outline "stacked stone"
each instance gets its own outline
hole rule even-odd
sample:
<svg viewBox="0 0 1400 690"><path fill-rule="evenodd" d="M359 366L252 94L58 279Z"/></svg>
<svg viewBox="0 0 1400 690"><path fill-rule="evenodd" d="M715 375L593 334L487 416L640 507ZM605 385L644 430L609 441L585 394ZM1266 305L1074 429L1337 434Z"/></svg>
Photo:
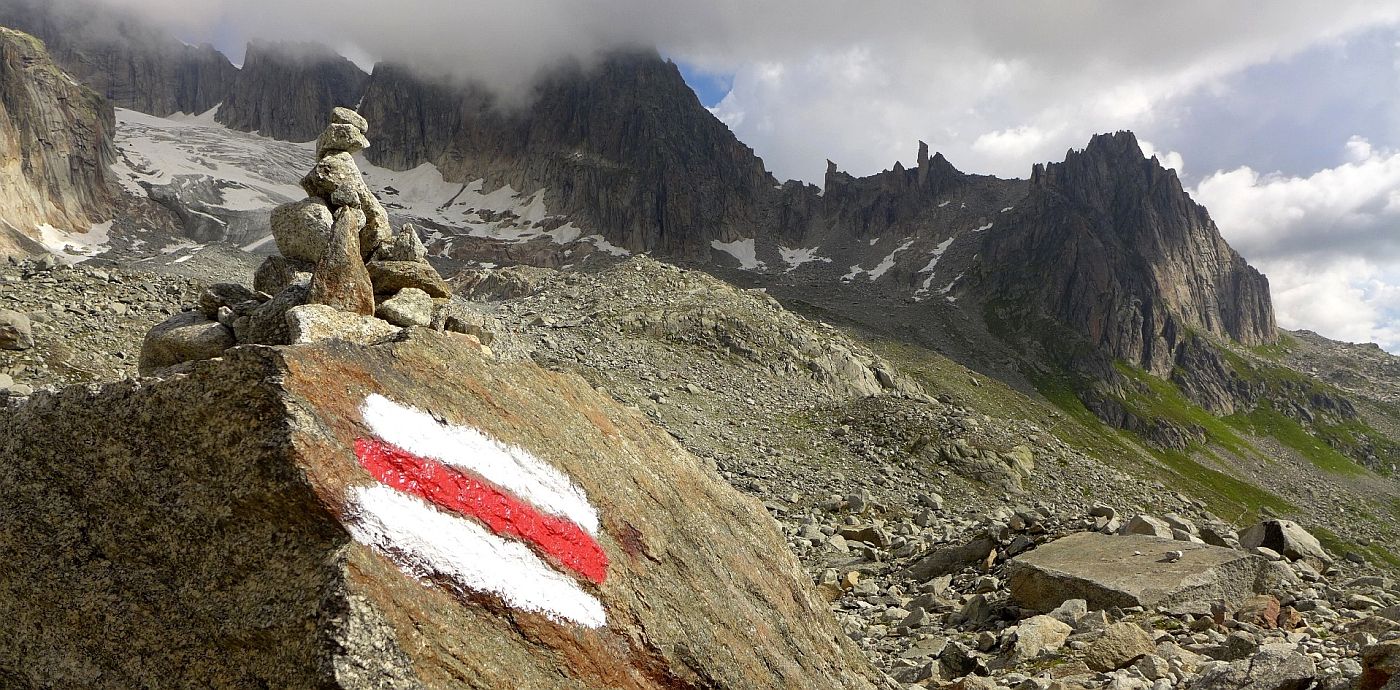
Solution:
<svg viewBox="0 0 1400 690"><path fill-rule="evenodd" d="M141 370L150 374L188 361L218 356L225 348L238 344L282 345L329 337L370 340L391 336L399 327L426 326L468 332L469 320L450 304L450 286L427 261L427 252L412 224L394 234L386 211L364 181L353 155L369 146L367 121L352 109L335 108L329 125L317 141L317 162L300 183L309 197L277 207L271 214L271 231L280 254L267 258L256 270L252 290L236 284L213 285L201 298L200 311L181 314L154 328L143 343Z"/></svg>

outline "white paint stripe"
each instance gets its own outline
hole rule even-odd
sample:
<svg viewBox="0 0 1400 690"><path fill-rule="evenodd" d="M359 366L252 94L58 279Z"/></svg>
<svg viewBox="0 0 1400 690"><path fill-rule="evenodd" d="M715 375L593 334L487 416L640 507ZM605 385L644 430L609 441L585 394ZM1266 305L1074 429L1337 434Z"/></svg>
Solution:
<svg viewBox="0 0 1400 690"><path fill-rule="evenodd" d="M361 411L365 422L379 438L408 452L476 473L484 479L535 505L539 510L571 520L591 535L597 536L598 516L581 489L556 468L521 448L501 443L470 427L441 424L429 414L408 406L398 404L378 394L373 394L366 398Z"/></svg>
<svg viewBox="0 0 1400 690"><path fill-rule="evenodd" d="M420 499L379 484L353 487L347 492L349 529L353 537L390 557L409 575L423 579L433 574L448 577L467 589L496 595L513 608L542 614L555 621L568 621L594 628L607 624L603 604L582 589L572 578L552 569L521 542L502 539L473 522L438 510Z"/></svg>

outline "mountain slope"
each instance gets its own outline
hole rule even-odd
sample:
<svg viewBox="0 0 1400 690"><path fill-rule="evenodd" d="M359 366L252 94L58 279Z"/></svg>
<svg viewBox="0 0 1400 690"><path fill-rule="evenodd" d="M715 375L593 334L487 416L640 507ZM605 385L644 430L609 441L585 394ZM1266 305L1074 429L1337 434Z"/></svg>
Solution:
<svg viewBox="0 0 1400 690"><path fill-rule="evenodd" d="M324 127L327 114L336 106L354 107L362 96L369 77L350 61L319 44L297 44L254 41L248 45L245 58L227 98L217 112L217 121L236 130L259 133L276 139L300 142L314 140Z"/></svg>
<svg viewBox="0 0 1400 690"><path fill-rule="evenodd" d="M177 113L203 113L226 99L237 71L227 58L208 45L190 47L136 16L105 4L59 0L0 0L0 26L12 27L34 35L45 41L56 63L109 100L112 105L162 116Z"/></svg>
<svg viewBox="0 0 1400 690"><path fill-rule="evenodd" d="M0 28L0 257L42 253L42 226L54 233L71 232L85 233L109 211L110 197L107 168L113 158L112 138L114 127L113 110L98 95L76 83L53 64L39 40L17 31Z"/></svg>
<svg viewBox="0 0 1400 690"><path fill-rule="evenodd" d="M603 234L609 241L630 250L696 258L706 256L711 240L729 241L746 235L761 222L770 190L776 185L756 155L700 104L675 67L652 52L612 54L593 67L564 66L537 85L531 103L522 109L512 109L478 88L448 86L393 65L377 65L360 110L375 126L376 145L366 153L371 163L402 171L433 162L450 182L466 182L484 177L489 188L506 185L527 194L543 189L551 209Z"/></svg>
<svg viewBox="0 0 1400 690"><path fill-rule="evenodd" d="M1205 210L1186 195L1174 173L1145 158L1131 132L1095 136L1083 151L1071 151L1064 162L1034 168L1029 196L983 241L984 269L982 279L995 296L1060 321L1110 357L1124 360L1162 377L1170 373L1187 338L1195 332L1254 346L1273 343L1277 338L1267 280L1226 244Z"/></svg>

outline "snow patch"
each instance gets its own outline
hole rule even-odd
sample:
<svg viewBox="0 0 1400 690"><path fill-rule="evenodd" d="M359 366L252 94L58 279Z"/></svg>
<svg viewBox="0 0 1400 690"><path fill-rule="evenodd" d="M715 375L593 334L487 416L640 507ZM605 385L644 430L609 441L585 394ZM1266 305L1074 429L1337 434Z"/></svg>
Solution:
<svg viewBox="0 0 1400 690"><path fill-rule="evenodd" d="M869 281L875 281L896 265L895 259L897 255L911 247L914 241L911 237L883 258L874 268L867 270L858 265L851 266L850 272L843 276L841 280L845 282L850 282L862 274L866 274Z"/></svg>
<svg viewBox="0 0 1400 690"><path fill-rule="evenodd" d="M711 248L723 252L738 260L743 270L760 270L765 268L765 264L756 257L755 239L740 239L725 243L718 240L711 240Z"/></svg>
<svg viewBox="0 0 1400 690"><path fill-rule="evenodd" d="M790 272L807 263L818 262L831 263L832 259L818 255L820 247L800 248L790 248L779 246L779 253L783 261L788 267L785 272Z"/></svg>
<svg viewBox="0 0 1400 690"><path fill-rule="evenodd" d="M40 235L39 242L50 252L56 255L63 263L71 265L87 260L106 250L108 246L113 222L109 221L104 223L93 225L86 234L62 230L47 224L40 224L36 228Z"/></svg>
<svg viewBox="0 0 1400 690"><path fill-rule="evenodd" d="M941 243L931 252L928 264L918 272L922 273L928 273L916 295L921 295L926 293L930 290L931 284L935 277L934 271L941 257L956 238L950 237Z"/></svg>

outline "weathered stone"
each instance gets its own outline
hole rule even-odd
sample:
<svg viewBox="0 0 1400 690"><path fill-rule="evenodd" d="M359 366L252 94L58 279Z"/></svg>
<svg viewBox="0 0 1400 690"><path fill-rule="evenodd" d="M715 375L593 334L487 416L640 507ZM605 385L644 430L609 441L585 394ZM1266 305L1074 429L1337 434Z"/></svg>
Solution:
<svg viewBox="0 0 1400 690"><path fill-rule="evenodd" d="M1140 535L1110 536L1087 532L1074 534L1046 544L1010 561L1009 583L1013 598L1028 608L1048 612L1070 598L1085 599L1090 609L1166 606L1188 602L1239 601L1267 587L1264 559L1223 548L1172 541ZM1184 557L1169 563L1167 552L1181 550Z"/></svg>
<svg viewBox="0 0 1400 690"><path fill-rule="evenodd" d="M315 264L291 260L281 256L268 256L255 271L253 286L254 290L270 295L276 295L291 285L298 282L309 283Z"/></svg>
<svg viewBox="0 0 1400 690"><path fill-rule="evenodd" d="M309 292L309 276L305 281L298 280L277 294L270 300L254 310L248 315L246 324L240 326L241 321L236 321L234 331L239 344L290 345L290 337L286 317L287 310L306 303Z"/></svg>
<svg viewBox="0 0 1400 690"><path fill-rule="evenodd" d="M1189 683L1189 690L1304 690L1313 687L1317 673L1315 662L1307 656L1291 650L1266 648L1252 657L1207 669Z"/></svg>
<svg viewBox="0 0 1400 690"><path fill-rule="evenodd" d="M358 128L351 124L332 123L322 132L317 141L317 153L318 157L341 152L353 154L371 146L364 133Z"/></svg>
<svg viewBox="0 0 1400 690"><path fill-rule="evenodd" d="M452 336L417 328L402 340L367 348L337 341L283 348L236 348L220 361L195 364L190 375L152 383L124 382L42 396L22 408L0 409L0 563L1 670L22 687L564 688L819 688L871 690L886 687L820 601L763 505L733 489L639 412L625 408L577 376L546 371L529 362L501 363L482 357ZM601 603L601 624L555 620L486 591L463 590L451 569L398 549L413 543L372 539L363 498L369 490L401 495L376 481L356 462L355 443L369 434L361 406L376 393L531 453L573 483L598 516L597 539L608 559L600 587L557 567L558 577ZM375 684L345 685L342 671L363 669Z"/></svg>
<svg viewBox="0 0 1400 690"><path fill-rule="evenodd" d="M405 288L392 297L382 302L375 311L376 316L396 326L406 327L411 326L428 326L432 324L435 306L431 297L425 292L416 288Z"/></svg>
<svg viewBox="0 0 1400 690"><path fill-rule="evenodd" d="M1280 601L1272 595L1260 595L1243 600L1234 616L1236 620L1264 628L1271 629L1277 628L1281 611Z"/></svg>
<svg viewBox="0 0 1400 690"><path fill-rule="evenodd" d="M363 345L375 344L398 334L399 328L381 319L345 312L323 304L307 304L294 307L287 311L286 317L289 330L289 338L293 344L303 344L332 339L342 340Z"/></svg>
<svg viewBox="0 0 1400 690"><path fill-rule="evenodd" d="M485 345L491 345L497 335L487 320L485 316L461 304L449 302L439 306L434 314L432 326L435 330L442 330L467 334L476 336Z"/></svg>
<svg viewBox="0 0 1400 690"><path fill-rule="evenodd" d="M1155 643L1151 636L1135 623L1122 622L1108 626L1098 639L1094 640L1084 651L1084 661L1090 668L1101 672L1114 670L1125 667L1155 650Z"/></svg>
<svg viewBox="0 0 1400 690"><path fill-rule="evenodd" d="M217 319L220 308L231 307L250 301L257 301L259 297L258 293L242 285L231 283L219 283L204 290L199 299L199 310L207 317L211 319Z"/></svg>
<svg viewBox="0 0 1400 690"><path fill-rule="evenodd" d="M1321 545L1318 540L1296 523L1288 520L1266 520L1247 529L1240 536L1240 542L1245 548L1260 547L1268 548L1291 560L1303 560L1323 569L1332 563L1332 558Z"/></svg>
<svg viewBox="0 0 1400 690"><path fill-rule="evenodd" d="M363 188L358 191L360 202L360 207L366 215L366 221L360 232L360 248L362 258L368 260L380 246L391 238L392 230L387 213L382 205L374 195L367 188Z"/></svg>
<svg viewBox="0 0 1400 690"><path fill-rule="evenodd" d="M1363 671L1356 685L1357 690L1378 690L1384 687L1395 677L1400 677L1400 640L1391 640L1368 646L1362 650L1361 658Z"/></svg>
<svg viewBox="0 0 1400 690"><path fill-rule="evenodd" d="M0 309L0 349L11 350L26 350L34 347L34 341L30 319L26 315L7 309Z"/></svg>
<svg viewBox="0 0 1400 690"><path fill-rule="evenodd" d="M359 191L366 188L362 174L351 154L342 152L328 155L320 158L309 173L301 181L301 185L308 195L327 201L339 190L345 190L358 198Z"/></svg>
<svg viewBox="0 0 1400 690"><path fill-rule="evenodd" d="M405 288L411 287L420 289L434 297L450 297L450 288L433 267L425 263L401 261L372 261L366 265L376 294L393 294Z"/></svg>
<svg viewBox="0 0 1400 690"><path fill-rule="evenodd" d="M1059 650L1072 632L1072 627L1050 616L1042 615L1023 620L1016 629L1016 638L1008 658L1010 664L1020 664L1034 659L1044 654Z"/></svg>
<svg viewBox="0 0 1400 690"><path fill-rule="evenodd" d="M406 261L427 262L427 251L420 238L416 227L410 224L405 224L396 235L386 241L374 252L373 259L381 261Z"/></svg>
<svg viewBox="0 0 1400 690"><path fill-rule="evenodd" d="M980 562L995 550L996 542L987 538L980 538L961 546L942 548L916 562L903 572L902 576L922 581L936 577L955 573L970 565Z"/></svg>
<svg viewBox="0 0 1400 690"><path fill-rule="evenodd" d="M277 206L271 213L271 228L279 253L287 259L312 263L318 262L324 253L332 232L333 218L331 211L321 199L306 199Z"/></svg>
<svg viewBox="0 0 1400 690"><path fill-rule="evenodd" d="M354 126L363 134L368 135L369 131L369 125L367 120L357 112L349 108L341 107L337 107L332 110L330 120L331 124L346 124Z"/></svg>
<svg viewBox="0 0 1400 690"><path fill-rule="evenodd" d="M142 345L139 366L140 372L144 375L155 373L162 369L186 362L220 357L225 350L235 344L233 334L228 328L198 312L182 312L155 326L148 332Z"/></svg>
<svg viewBox="0 0 1400 690"><path fill-rule="evenodd" d="M1070 599L1065 601L1048 614L1053 618L1072 626L1078 623L1088 612L1087 602L1082 599Z"/></svg>
<svg viewBox="0 0 1400 690"><path fill-rule="evenodd" d="M342 207L336 211L336 219L331 240L322 259L317 265L311 281L307 299L309 303L328 305L343 311L366 316L373 315L375 310L374 295L369 274L361 260L359 249L359 231L363 224L365 216L360 210L352 207Z"/></svg>
<svg viewBox="0 0 1400 690"><path fill-rule="evenodd" d="M1127 535L1141 535L1154 536L1169 539L1173 539L1172 527L1165 521L1148 515L1137 515L1123 526L1121 533Z"/></svg>

